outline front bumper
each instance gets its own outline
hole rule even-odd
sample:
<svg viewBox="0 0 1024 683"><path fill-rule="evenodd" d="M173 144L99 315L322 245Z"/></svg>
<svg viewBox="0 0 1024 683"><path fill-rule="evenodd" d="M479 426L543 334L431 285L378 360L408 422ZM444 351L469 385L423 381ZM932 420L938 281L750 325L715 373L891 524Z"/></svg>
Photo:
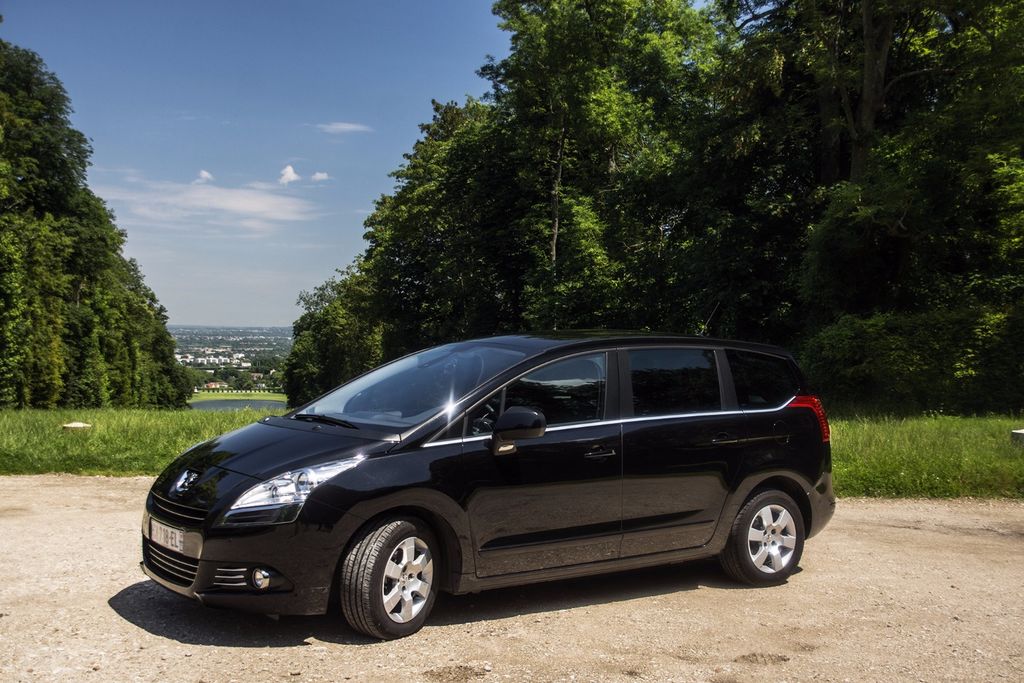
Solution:
<svg viewBox="0 0 1024 683"><path fill-rule="evenodd" d="M347 520L328 525L297 522L261 528L210 532L197 528L183 528L185 542L182 554L160 546L150 539L150 521L154 516L148 508L142 522L142 560L140 566L144 574L168 590L208 605L277 615L301 615L322 614L327 612L338 561L356 522ZM268 569L271 575L270 585L261 591L252 582L252 571L257 568ZM156 516L163 524L171 522Z"/></svg>
<svg viewBox="0 0 1024 683"><path fill-rule="evenodd" d="M329 586L319 587L303 590L291 589L258 591L254 588L249 589L223 590L214 588L197 590L195 586L201 586L209 577L209 573L216 570L207 563L203 563L195 584L187 586L172 582L147 565L145 560L140 563L140 568L146 576L165 588L184 597L195 599L205 606L230 608L267 614L305 615L324 614L327 610L330 593Z"/></svg>

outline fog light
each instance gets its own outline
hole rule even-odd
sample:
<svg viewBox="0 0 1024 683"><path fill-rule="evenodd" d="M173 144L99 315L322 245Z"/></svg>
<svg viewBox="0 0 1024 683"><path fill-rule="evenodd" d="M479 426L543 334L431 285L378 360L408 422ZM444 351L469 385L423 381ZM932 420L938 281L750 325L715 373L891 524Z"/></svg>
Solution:
<svg viewBox="0 0 1024 683"><path fill-rule="evenodd" d="M252 584L258 589L263 590L269 587L270 583L271 575L267 570L259 568L252 571Z"/></svg>

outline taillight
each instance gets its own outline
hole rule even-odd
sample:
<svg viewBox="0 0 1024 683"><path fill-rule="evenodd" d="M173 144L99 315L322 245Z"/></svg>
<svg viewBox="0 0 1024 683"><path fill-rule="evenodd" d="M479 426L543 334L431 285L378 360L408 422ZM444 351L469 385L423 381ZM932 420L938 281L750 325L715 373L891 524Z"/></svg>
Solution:
<svg viewBox="0 0 1024 683"><path fill-rule="evenodd" d="M828 421L820 399L816 396L812 395L798 395L791 400L787 406L789 408L809 408L814 411L819 424L822 436L822 442L826 443L830 442L830 429Z"/></svg>

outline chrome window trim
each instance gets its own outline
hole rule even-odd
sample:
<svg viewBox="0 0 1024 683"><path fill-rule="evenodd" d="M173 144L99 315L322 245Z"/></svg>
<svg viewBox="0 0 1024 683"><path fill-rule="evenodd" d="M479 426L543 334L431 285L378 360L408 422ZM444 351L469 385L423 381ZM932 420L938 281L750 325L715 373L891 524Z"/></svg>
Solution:
<svg viewBox="0 0 1024 683"><path fill-rule="evenodd" d="M440 440L427 443L424 443L422 447L426 448L429 447L453 445L485 440L491 438L489 434L485 436L478 436L453 439Z"/></svg>
<svg viewBox="0 0 1024 683"><path fill-rule="evenodd" d="M794 395L779 406L766 409L719 411L637 417L559 425L547 429L545 433L590 427L662 420L722 416L771 413L783 410L797 397ZM491 434L457 439L449 439L425 443L423 447L451 445L481 441L491 438Z"/></svg>

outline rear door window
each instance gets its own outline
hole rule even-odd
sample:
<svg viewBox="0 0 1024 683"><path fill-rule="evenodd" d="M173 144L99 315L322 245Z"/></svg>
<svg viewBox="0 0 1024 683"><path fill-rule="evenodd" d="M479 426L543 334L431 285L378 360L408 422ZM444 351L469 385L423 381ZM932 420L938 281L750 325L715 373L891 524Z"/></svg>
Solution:
<svg viewBox="0 0 1024 683"><path fill-rule="evenodd" d="M717 411L721 409L721 397L714 351L709 349L687 348L632 349L628 352L632 385L634 416L653 416Z"/></svg>
<svg viewBox="0 0 1024 683"><path fill-rule="evenodd" d="M779 407L799 393L800 383L789 361L785 358L759 353L729 349L726 353L733 378L739 407L749 409L761 409Z"/></svg>

